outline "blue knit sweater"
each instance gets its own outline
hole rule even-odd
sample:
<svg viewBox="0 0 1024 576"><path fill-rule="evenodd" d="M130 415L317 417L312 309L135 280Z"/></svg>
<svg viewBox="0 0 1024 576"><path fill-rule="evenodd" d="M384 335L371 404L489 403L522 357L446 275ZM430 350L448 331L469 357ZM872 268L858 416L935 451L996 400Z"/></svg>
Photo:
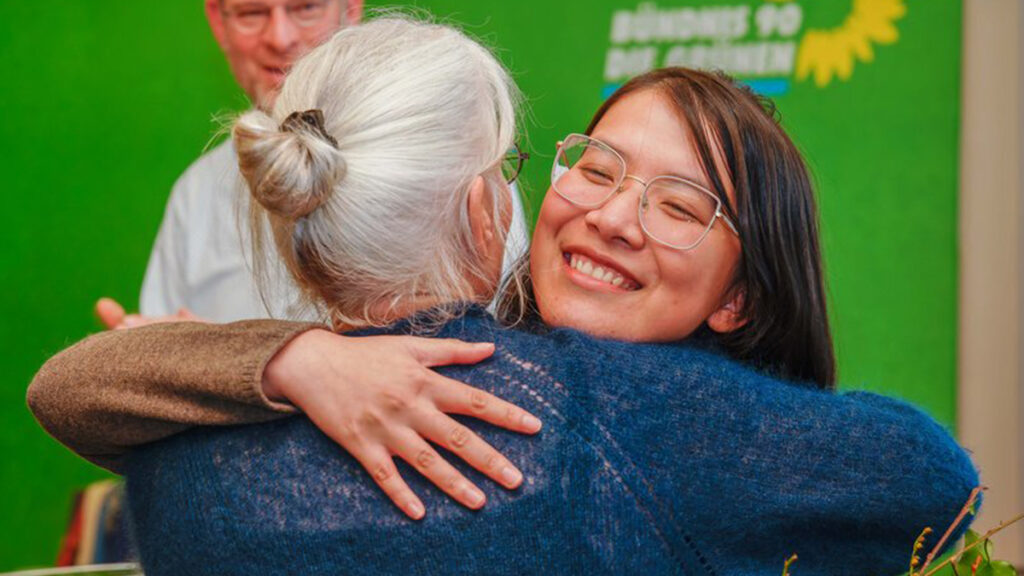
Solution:
<svg viewBox="0 0 1024 576"><path fill-rule="evenodd" d="M905 571L916 535L927 525L941 532L952 520L979 479L967 455L937 422L904 403L868 393L835 394L768 378L710 352L676 345L640 345L598 340L567 329L539 335L499 328L485 312L476 308L442 328L440 336L497 343L494 358L475 366L443 368L442 373L499 395L537 414L546 424L539 436L523 437L471 420L464 420L524 470L525 482L516 492L501 489L464 464L461 469L490 495L487 506L477 513L458 506L402 462L398 468L427 505L428 516L416 523L396 510L355 461L302 417L253 426L197 429L134 452L126 467L130 501L146 575L393 574L600 574L778 575L790 554L800 555L793 571L800 576L895 574Z"/></svg>

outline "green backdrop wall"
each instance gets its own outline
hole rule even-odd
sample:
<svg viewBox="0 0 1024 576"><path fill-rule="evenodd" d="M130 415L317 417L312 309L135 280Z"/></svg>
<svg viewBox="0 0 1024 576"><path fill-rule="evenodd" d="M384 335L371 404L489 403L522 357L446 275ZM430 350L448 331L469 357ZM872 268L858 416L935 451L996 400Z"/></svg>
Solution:
<svg viewBox="0 0 1024 576"><path fill-rule="evenodd" d="M843 387L881 390L915 401L948 425L955 417L956 329L956 217L960 2L950 0L765 0L629 2L623 0L486 2L422 0L414 4L457 22L498 50L528 98L530 113L523 128L531 159L522 182L534 207L545 192L554 143L564 133L581 130L606 93L631 73L649 66L676 62L732 69L777 100L784 122L810 162L818 180L833 322ZM3 190L7 208L0 215L0 274L2 281L0 347L5 369L0 386L0 483L5 493L0 522L0 570L52 563L74 489L105 474L72 456L39 429L24 406L24 388L45 357L99 328L90 311L95 298L107 294L134 305L150 247L173 179L202 151L214 131L213 114L246 107L208 31L199 2L133 2L110 0L39 0L0 3L0 60L6 73L0 91Z"/></svg>

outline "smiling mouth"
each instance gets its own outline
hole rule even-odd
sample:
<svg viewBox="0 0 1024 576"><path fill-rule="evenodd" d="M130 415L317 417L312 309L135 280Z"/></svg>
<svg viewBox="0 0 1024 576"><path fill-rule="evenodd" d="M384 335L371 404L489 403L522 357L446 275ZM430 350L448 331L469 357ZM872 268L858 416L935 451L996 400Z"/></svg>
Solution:
<svg viewBox="0 0 1024 576"><path fill-rule="evenodd" d="M566 252L562 254L568 266L575 271L592 279L612 287L627 291L634 291L642 288L639 284L623 275L623 274L607 265L602 265L581 254Z"/></svg>

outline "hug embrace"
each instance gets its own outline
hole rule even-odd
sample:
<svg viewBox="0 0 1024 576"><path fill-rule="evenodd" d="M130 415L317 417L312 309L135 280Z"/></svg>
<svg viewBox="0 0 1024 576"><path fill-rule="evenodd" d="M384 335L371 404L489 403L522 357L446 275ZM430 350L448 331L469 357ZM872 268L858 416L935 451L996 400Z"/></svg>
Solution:
<svg viewBox="0 0 1024 576"><path fill-rule="evenodd" d="M572 573L777 574L793 552L801 575L896 574L904 570L915 538L926 525L940 531L951 522L979 480L968 456L939 424L912 406L871 393L835 393L835 362L827 317L813 187L805 163L769 104L723 74L679 68L656 69L624 84L602 105L586 128L552 144L551 179L527 253L502 280L513 182L526 156L516 147L518 93L507 72L488 50L452 27L385 16L339 32L294 64L271 111L246 111L233 125L232 138L245 184L257 271L270 278L282 266L308 301L331 325L262 319L223 325L187 321L95 334L44 364L29 390L29 403L45 429L85 458L126 475L131 515L146 574Z"/></svg>

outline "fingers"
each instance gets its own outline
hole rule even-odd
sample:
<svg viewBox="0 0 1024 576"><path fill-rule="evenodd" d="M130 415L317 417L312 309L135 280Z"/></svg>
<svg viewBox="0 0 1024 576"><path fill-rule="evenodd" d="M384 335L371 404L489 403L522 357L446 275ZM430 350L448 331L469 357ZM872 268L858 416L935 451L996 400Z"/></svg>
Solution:
<svg viewBox="0 0 1024 576"><path fill-rule="evenodd" d="M146 325L157 322L156 319L138 314L129 314L124 317L118 328L132 328Z"/></svg>
<svg viewBox="0 0 1024 576"><path fill-rule="evenodd" d="M186 309L182 308L176 313L172 315L156 316L147 316L140 314L131 314L125 315L120 323L114 329L132 328L162 323L172 323L194 321L202 321L199 317L195 316Z"/></svg>
<svg viewBox="0 0 1024 576"><path fill-rule="evenodd" d="M469 343L455 339L435 339L408 337L406 344L410 352L425 366L430 367L454 364L475 364L491 356L494 351L494 343Z"/></svg>
<svg viewBox="0 0 1024 576"><path fill-rule="evenodd" d="M176 313L172 318L183 321L201 321L201 317L197 316L187 308L182 307L178 309Z"/></svg>
<svg viewBox="0 0 1024 576"><path fill-rule="evenodd" d="M517 406L472 386L438 375L433 395L437 407L444 412L472 416L500 427L521 433L532 434L537 433L542 427L541 420Z"/></svg>
<svg viewBox="0 0 1024 576"><path fill-rule="evenodd" d="M108 329L114 329L125 319L125 310L121 305L111 298L100 298L95 305L94 309L96 315L103 325Z"/></svg>
<svg viewBox="0 0 1024 576"><path fill-rule="evenodd" d="M443 413L437 412L433 415L422 417L422 421L416 423L416 430L426 438L444 447L496 482L508 489L515 489L522 483L523 475L514 465L499 452L466 427Z"/></svg>
<svg viewBox="0 0 1024 576"><path fill-rule="evenodd" d="M414 431L409 429L408 433L397 439L395 452L444 492L461 504L471 509L479 509L485 504L486 498L483 492L471 482L460 472L438 454L434 448Z"/></svg>
<svg viewBox="0 0 1024 576"><path fill-rule="evenodd" d="M372 449L357 453L352 451L353 456L357 458L378 485L399 509L414 520L420 520L425 514L425 508L421 501L412 491L399 474L391 455L381 446L379 449Z"/></svg>

